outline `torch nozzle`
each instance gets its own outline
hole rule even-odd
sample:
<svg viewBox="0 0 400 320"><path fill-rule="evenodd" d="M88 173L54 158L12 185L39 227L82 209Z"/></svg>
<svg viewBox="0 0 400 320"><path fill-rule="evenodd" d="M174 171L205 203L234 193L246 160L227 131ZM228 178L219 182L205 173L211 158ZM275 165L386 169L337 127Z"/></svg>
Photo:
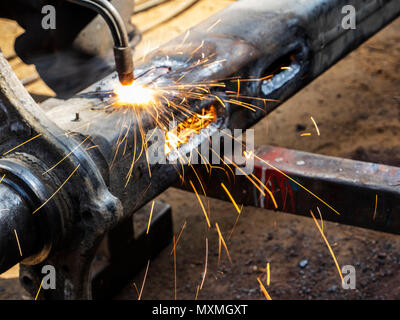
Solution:
<svg viewBox="0 0 400 320"><path fill-rule="evenodd" d="M114 40L114 54L116 69L120 81L122 85L130 85L134 80L134 72L132 52L131 48L129 46L129 41L126 27L122 18L115 7L107 0L66 0L72 3L92 9L102 16L109 27Z"/></svg>
<svg viewBox="0 0 400 320"><path fill-rule="evenodd" d="M122 85L128 85L133 83L134 79L134 69L132 51L130 47L114 47L114 54L116 70L120 81Z"/></svg>

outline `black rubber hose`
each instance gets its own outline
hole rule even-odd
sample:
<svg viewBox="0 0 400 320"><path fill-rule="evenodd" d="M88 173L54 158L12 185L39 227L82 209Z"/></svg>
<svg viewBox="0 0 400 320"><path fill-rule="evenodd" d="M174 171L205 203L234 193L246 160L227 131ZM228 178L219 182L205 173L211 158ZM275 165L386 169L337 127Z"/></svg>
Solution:
<svg viewBox="0 0 400 320"><path fill-rule="evenodd" d="M114 54L116 69L120 82L124 85L130 84L134 81L132 49L129 46L129 40L126 28L122 18L114 6L106 0L66 0L72 3L89 8L95 11L103 17L109 27L114 40Z"/></svg>

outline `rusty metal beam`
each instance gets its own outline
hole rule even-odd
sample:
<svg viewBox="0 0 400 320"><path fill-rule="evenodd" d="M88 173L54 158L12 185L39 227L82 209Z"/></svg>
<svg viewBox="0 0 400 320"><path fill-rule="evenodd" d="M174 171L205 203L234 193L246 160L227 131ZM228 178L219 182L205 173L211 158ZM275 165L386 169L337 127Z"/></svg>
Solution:
<svg viewBox="0 0 400 320"><path fill-rule="evenodd" d="M236 202L240 205L252 206L310 217L310 209L318 216L317 206L319 208L324 219L350 225L393 233L400 234L400 168L378 164L320 155L277 147L263 146L256 151L254 174L272 193L278 205L277 210L267 192L263 195L246 176L232 176L221 170L212 170L211 174L202 166L194 167L200 176L207 196L229 201L231 201L221 187L221 181L229 189ZM187 181L192 180L197 190L202 190L197 178L193 173L188 173ZM192 192L191 186L178 184L176 186Z"/></svg>

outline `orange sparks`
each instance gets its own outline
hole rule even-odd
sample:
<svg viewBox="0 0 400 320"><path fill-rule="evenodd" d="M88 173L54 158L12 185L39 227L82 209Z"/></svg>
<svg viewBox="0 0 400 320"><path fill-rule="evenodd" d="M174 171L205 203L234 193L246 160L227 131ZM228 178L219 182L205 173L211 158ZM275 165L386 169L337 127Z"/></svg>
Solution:
<svg viewBox="0 0 400 320"><path fill-rule="evenodd" d="M1 178L0 181L1 184L4 179L6 175L5 173Z"/></svg>
<svg viewBox="0 0 400 320"><path fill-rule="evenodd" d="M206 211L204 206L197 191L194 186L192 181L190 180L188 181L190 182L192 189L193 189L195 193L199 203L200 203L201 207L207 222L208 228L211 228L211 224L210 223L209 218Z"/></svg>
<svg viewBox="0 0 400 320"><path fill-rule="evenodd" d="M311 136L311 133L301 133L300 136Z"/></svg>
<svg viewBox="0 0 400 320"><path fill-rule="evenodd" d="M318 136L320 136L320 132L317 124L313 117L312 116L310 117L314 125Z"/></svg>
<svg viewBox="0 0 400 320"><path fill-rule="evenodd" d="M200 286L200 290L202 290L206 276L207 272L208 258L208 238L206 238L206 253L205 264L205 268L203 274L202 281Z"/></svg>
<svg viewBox="0 0 400 320"><path fill-rule="evenodd" d="M258 283L259 281L260 288L264 295L267 300L272 300L272 299L268 293L265 287L261 281L259 277L257 279Z"/></svg>
<svg viewBox="0 0 400 320"><path fill-rule="evenodd" d="M23 256L19 240L17 233L17 232L14 228L14 231L15 235L19 250L21 258Z"/></svg>
<svg viewBox="0 0 400 320"><path fill-rule="evenodd" d="M40 137L43 134L39 134L26 141L13 148L2 154L2 156L4 156L13 151L19 148L27 143L28 143Z"/></svg>
<svg viewBox="0 0 400 320"><path fill-rule="evenodd" d="M221 183L221 185L224 190L228 196L235 207L239 215L241 214L241 211L238 206L236 202L229 191L223 183Z"/></svg>
<svg viewBox="0 0 400 320"><path fill-rule="evenodd" d="M273 202L275 209L278 209L278 206L275 198L273 194L269 189L269 188L265 187L267 186L253 174L251 174L252 177L261 184L261 185L267 192L271 198Z"/></svg>
<svg viewBox="0 0 400 320"><path fill-rule="evenodd" d="M31 214L34 214L47 204L62 188L69 180L74 174L78 169L80 166L80 164L78 164L78 165L69 176L58 189L54 192L52 196L48 199L39 207Z"/></svg>
<svg viewBox="0 0 400 320"><path fill-rule="evenodd" d="M175 234L173 237L173 244L174 260L174 300L177 300L177 284L176 267L176 249Z"/></svg>
<svg viewBox="0 0 400 320"><path fill-rule="evenodd" d="M38 297L42 287L43 281L43 279L40 285L37 293L35 297L35 301L36 301Z"/></svg>
<svg viewBox="0 0 400 320"><path fill-rule="evenodd" d="M149 232L150 227L152 218L153 211L154 207L155 201L153 201L151 207L150 215L149 217L147 229L146 234L150 233Z"/></svg>
<svg viewBox="0 0 400 320"><path fill-rule="evenodd" d="M220 240L222 243L225 249L229 260L231 265L232 265L232 262L230 254L227 246L221 232L219 227L218 224L218 223L215 224Z"/></svg>
<svg viewBox="0 0 400 320"><path fill-rule="evenodd" d="M138 298L138 300L141 300L142 294L144 287L147 276L150 263L150 260L148 260L148 261L145 273L142 284L140 292Z"/></svg>
<svg viewBox="0 0 400 320"><path fill-rule="evenodd" d="M198 284L196 291L195 299L193 300L197 300L200 287Z"/></svg>
<svg viewBox="0 0 400 320"><path fill-rule="evenodd" d="M330 245L324 233L314 215L311 209L310 212L319 231L320 231L321 235L327 246L330 252L335 264L338 271L343 284L343 278L342 273L336 258Z"/></svg>
<svg viewBox="0 0 400 320"><path fill-rule="evenodd" d="M221 251L222 247L221 239L219 236L218 243L218 259L217 264L219 267L221 255Z"/></svg>
<svg viewBox="0 0 400 320"><path fill-rule="evenodd" d="M323 221L322 214L318 206L317 205L317 210L319 214L321 221L321 226L322 232L324 230Z"/></svg>
<svg viewBox="0 0 400 320"><path fill-rule="evenodd" d="M221 22L221 19L219 19L208 28L207 29L206 31L209 32L210 31L217 25Z"/></svg>
<svg viewBox="0 0 400 320"><path fill-rule="evenodd" d="M137 286L135 282L133 282L133 285L136 291L138 298L139 296L139 291Z"/></svg>
<svg viewBox="0 0 400 320"><path fill-rule="evenodd" d="M69 153L65 156L58 162L49 169L42 173L44 174L41 175L44 175L53 170L61 163L72 154L87 141L90 137L91 136L88 136L78 145Z"/></svg>
<svg viewBox="0 0 400 320"><path fill-rule="evenodd" d="M270 263L268 262L266 267L267 275L267 286L271 285L270 284Z"/></svg>
<svg viewBox="0 0 400 320"><path fill-rule="evenodd" d="M375 206L374 211L373 220L375 220L377 211L378 197L378 196L376 193Z"/></svg>
<svg viewBox="0 0 400 320"><path fill-rule="evenodd" d="M202 113L195 114L189 118L184 121L180 123L174 128L166 133L165 150L165 154L169 154L172 150L177 150L179 146L185 144L196 134L200 133L201 130L217 120L217 114L216 109L213 105L210 108L202 110Z"/></svg>
<svg viewBox="0 0 400 320"><path fill-rule="evenodd" d="M187 223L186 221L185 221L181 229L176 241L176 245L177 245L185 228ZM173 253L173 249L172 247L170 254L171 256Z"/></svg>

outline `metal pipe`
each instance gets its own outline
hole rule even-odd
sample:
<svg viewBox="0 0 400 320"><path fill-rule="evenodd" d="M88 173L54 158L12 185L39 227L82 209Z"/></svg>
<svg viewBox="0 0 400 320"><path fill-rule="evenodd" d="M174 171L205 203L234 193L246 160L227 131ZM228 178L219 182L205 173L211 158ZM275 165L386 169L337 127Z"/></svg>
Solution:
<svg viewBox="0 0 400 320"><path fill-rule="evenodd" d="M134 80L134 72L132 51L129 45L129 40L126 28L123 19L113 5L106 0L66 0L75 4L86 7L95 11L103 17L109 27L114 40L114 54L116 70L118 74L120 82L124 85L130 85Z"/></svg>

